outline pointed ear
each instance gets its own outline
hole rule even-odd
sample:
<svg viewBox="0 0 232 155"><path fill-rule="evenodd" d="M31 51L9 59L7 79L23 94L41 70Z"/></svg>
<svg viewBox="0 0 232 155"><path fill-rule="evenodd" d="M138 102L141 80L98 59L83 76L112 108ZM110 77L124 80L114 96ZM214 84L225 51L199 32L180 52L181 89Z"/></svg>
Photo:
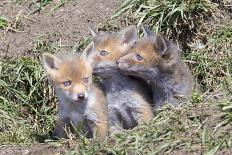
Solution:
<svg viewBox="0 0 232 155"><path fill-rule="evenodd" d="M89 56L93 54L94 50L94 44L92 41L84 50L82 53L80 57L82 58L80 59L87 60L89 59L87 58L91 57Z"/></svg>
<svg viewBox="0 0 232 155"><path fill-rule="evenodd" d="M129 26L121 31L119 34L119 38L123 44L130 44L128 45L133 46L137 39L137 30L135 25L130 25L132 26Z"/></svg>
<svg viewBox="0 0 232 155"><path fill-rule="evenodd" d="M153 33L148 27L147 27L142 24L141 25L141 29L143 30L144 36L145 37L149 37L147 38L151 37L155 37L154 31Z"/></svg>
<svg viewBox="0 0 232 155"><path fill-rule="evenodd" d="M89 26L89 30L91 33L93 38L94 37L95 37L97 33L95 29L91 26Z"/></svg>
<svg viewBox="0 0 232 155"><path fill-rule="evenodd" d="M154 44L155 48L157 51L158 52L163 56L164 55L165 55L168 49L169 44L167 40L162 36L160 34L156 34L158 35L155 35Z"/></svg>
<svg viewBox="0 0 232 155"><path fill-rule="evenodd" d="M50 73L52 71L54 71L58 69L60 64L63 62L60 60L60 59L53 55L48 53L43 53L42 56L42 63L47 72Z"/></svg>

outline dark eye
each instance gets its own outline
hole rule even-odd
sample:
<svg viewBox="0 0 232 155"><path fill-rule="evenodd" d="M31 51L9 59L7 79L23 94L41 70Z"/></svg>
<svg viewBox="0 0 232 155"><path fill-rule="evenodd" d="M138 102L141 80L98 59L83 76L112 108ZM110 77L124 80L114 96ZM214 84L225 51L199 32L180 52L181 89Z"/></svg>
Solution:
<svg viewBox="0 0 232 155"><path fill-rule="evenodd" d="M83 81L86 85L89 81L89 77L84 77L83 80Z"/></svg>
<svg viewBox="0 0 232 155"><path fill-rule="evenodd" d="M67 80L68 81L64 81L63 84L65 87L70 86L71 85L71 81Z"/></svg>
<svg viewBox="0 0 232 155"><path fill-rule="evenodd" d="M103 50L104 51L102 51L99 53L103 56L105 56L109 54L108 52Z"/></svg>
<svg viewBox="0 0 232 155"><path fill-rule="evenodd" d="M140 54L136 54L136 59L138 60L142 60L143 58Z"/></svg>

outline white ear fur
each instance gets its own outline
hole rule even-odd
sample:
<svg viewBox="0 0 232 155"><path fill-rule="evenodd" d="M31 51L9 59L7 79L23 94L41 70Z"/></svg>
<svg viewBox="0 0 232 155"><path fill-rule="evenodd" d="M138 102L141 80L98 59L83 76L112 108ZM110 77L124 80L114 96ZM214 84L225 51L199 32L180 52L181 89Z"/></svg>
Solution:
<svg viewBox="0 0 232 155"><path fill-rule="evenodd" d="M87 45L87 46L82 53L80 57L80 58L84 60L88 60L91 54L93 54L94 50L94 44L92 41L91 43Z"/></svg>
<svg viewBox="0 0 232 155"><path fill-rule="evenodd" d="M60 64L61 64L62 61L60 59L53 55L48 53L43 53L42 56L42 63L47 72L50 73L50 72L58 69Z"/></svg>
<svg viewBox="0 0 232 155"><path fill-rule="evenodd" d="M94 28L90 26L89 29L90 33L91 31L92 37L95 37L97 33L95 29Z"/></svg>
<svg viewBox="0 0 232 155"><path fill-rule="evenodd" d="M137 29L135 25L130 25L132 26L129 26L124 29L119 33L119 37L122 43L125 44L130 44L128 45L133 46L137 39Z"/></svg>
<svg viewBox="0 0 232 155"><path fill-rule="evenodd" d="M155 37L155 36L154 32L153 32L147 27L143 25L141 25L142 31L143 29L144 37L149 37L147 38L151 37Z"/></svg>

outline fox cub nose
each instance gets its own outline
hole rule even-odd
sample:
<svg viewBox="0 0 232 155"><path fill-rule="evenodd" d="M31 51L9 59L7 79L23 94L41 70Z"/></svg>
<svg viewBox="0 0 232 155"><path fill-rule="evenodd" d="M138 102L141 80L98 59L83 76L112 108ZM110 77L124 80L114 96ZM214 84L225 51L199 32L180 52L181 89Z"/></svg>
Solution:
<svg viewBox="0 0 232 155"><path fill-rule="evenodd" d="M85 98L85 94L84 93L80 93L78 94L77 95L78 99L84 99Z"/></svg>
<svg viewBox="0 0 232 155"><path fill-rule="evenodd" d="M117 64L120 69L124 69L128 68L128 64L126 63L127 62L121 59L120 58L117 62Z"/></svg>
<svg viewBox="0 0 232 155"><path fill-rule="evenodd" d="M126 64L127 62L123 59L119 59L118 61L117 59L117 64Z"/></svg>
<svg viewBox="0 0 232 155"><path fill-rule="evenodd" d="M119 59L119 60L116 61L117 64L122 63L124 63L124 61Z"/></svg>

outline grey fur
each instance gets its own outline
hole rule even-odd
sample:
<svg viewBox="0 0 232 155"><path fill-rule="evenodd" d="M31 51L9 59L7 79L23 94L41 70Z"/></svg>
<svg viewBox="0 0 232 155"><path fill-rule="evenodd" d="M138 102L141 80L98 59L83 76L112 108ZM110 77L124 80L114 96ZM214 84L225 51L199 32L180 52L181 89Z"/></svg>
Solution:
<svg viewBox="0 0 232 155"><path fill-rule="evenodd" d="M140 103L141 99L135 94L139 94L139 92L135 93L136 90L141 89L143 93L144 94L140 93L141 96L148 96L149 93L146 88L139 84L137 80L124 75L119 70L115 71L115 69L111 69L113 70L102 71L104 72L115 72L110 76L105 77L105 73L103 78L102 73L98 72L96 75L101 78L101 82L103 86L106 93L106 99L108 107L109 123L109 127L115 126L119 126L125 129L129 129L134 127L137 126L138 122L138 115L137 115L140 111ZM147 101L151 102L151 98L148 97L144 99L148 100Z"/></svg>
<svg viewBox="0 0 232 155"><path fill-rule="evenodd" d="M94 86L91 86L91 88L88 93L89 95L90 96L86 99L82 101L79 101L79 103L75 102L74 102L68 98L66 98L62 91L55 87L55 90L57 94L59 101L58 107L58 111L59 119L61 120L65 120L67 121L63 123L65 124L72 129L72 127L79 127L79 130L85 133L88 139L93 137L93 127L89 127L88 123L89 124L93 124L91 123L94 122L102 118L98 118L96 114L93 110L91 110L92 103L95 102ZM67 138L66 133L58 133L63 131L58 131L54 130L53 135L54 136L60 138ZM68 118L68 122L67 120Z"/></svg>

